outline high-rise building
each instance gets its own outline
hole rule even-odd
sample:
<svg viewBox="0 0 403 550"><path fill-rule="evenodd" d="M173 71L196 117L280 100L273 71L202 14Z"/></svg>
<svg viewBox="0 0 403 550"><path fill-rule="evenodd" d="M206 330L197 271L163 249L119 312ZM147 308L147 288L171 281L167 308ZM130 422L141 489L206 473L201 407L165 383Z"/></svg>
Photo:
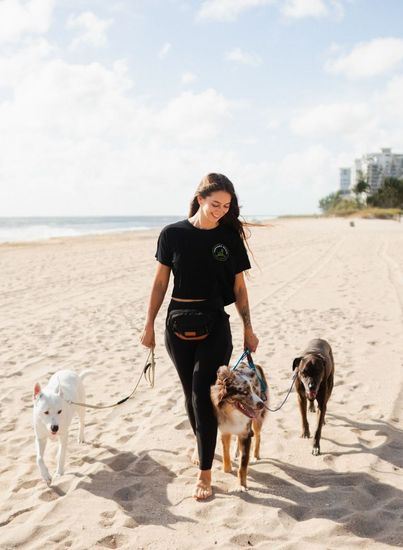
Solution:
<svg viewBox="0 0 403 550"><path fill-rule="evenodd" d="M340 192L344 195L350 194L353 186L362 179L366 180L369 186L369 193L377 191L383 183L384 179L388 177L403 178L403 154L393 154L391 148L382 148L380 153L372 153L363 155L360 159L355 159L353 170L350 168L340 168Z"/></svg>
<svg viewBox="0 0 403 550"><path fill-rule="evenodd" d="M351 191L351 168L340 168L340 190L342 195L349 195Z"/></svg>

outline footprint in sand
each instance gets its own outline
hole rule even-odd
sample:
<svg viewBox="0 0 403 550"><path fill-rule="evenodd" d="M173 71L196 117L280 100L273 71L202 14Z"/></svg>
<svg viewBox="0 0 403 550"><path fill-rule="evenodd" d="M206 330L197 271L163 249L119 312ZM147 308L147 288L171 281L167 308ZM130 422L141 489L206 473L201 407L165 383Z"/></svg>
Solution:
<svg viewBox="0 0 403 550"><path fill-rule="evenodd" d="M46 490L39 495L39 499L45 502L50 502L58 499L59 497L59 495L53 489L50 489Z"/></svg>
<svg viewBox="0 0 403 550"><path fill-rule="evenodd" d="M134 519L129 517L128 519L127 517L123 524L124 527L128 528L133 529L139 526L139 525Z"/></svg>
<svg viewBox="0 0 403 550"><path fill-rule="evenodd" d="M108 463L108 465L111 469L115 471L119 471L127 469L134 461L137 457L130 452L126 452L128 453L121 453L118 455Z"/></svg>
<svg viewBox="0 0 403 550"><path fill-rule="evenodd" d="M12 491L14 493L15 493L22 489L31 489L43 482L39 479L33 479L35 480L31 480L19 483L16 486Z"/></svg>
<svg viewBox="0 0 403 550"><path fill-rule="evenodd" d="M270 539L266 536L261 534L255 533L245 534L236 535L230 538L230 543L231 543L237 546L244 547L252 547L264 541L268 541Z"/></svg>
<svg viewBox="0 0 403 550"><path fill-rule="evenodd" d="M113 493L113 498L125 503L133 501L135 499L141 498L145 492L146 489L143 487L141 482L137 482L129 487L124 487Z"/></svg>
<svg viewBox="0 0 403 550"><path fill-rule="evenodd" d="M68 541L64 540L72 534L69 530L63 530L48 538L48 542L52 542L59 543L63 541L64 541L64 546L69 545L67 546L71 546L72 542ZM70 543L70 544L67 543L71 542Z"/></svg>
<svg viewBox="0 0 403 550"><path fill-rule="evenodd" d="M105 511L100 514L101 518L99 522L98 523L101 527L108 528L112 526L114 522L114 518L116 514L116 511Z"/></svg>
<svg viewBox="0 0 403 550"><path fill-rule="evenodd" d="M113 534L98 540L96 544L102 547L107 548L114 549L119 548L124 545L128 541L128 537L124 535L120 534Z"/></svg>
<svg viewBox="0 0 403 550"><path fill-rule="evenodd" d="M175 425L174 428L177 430L185 430L189 429L189 422L186 418L186 420L184 420Z"/></svg>
<svg viewBox="0 0 403 550"><path fill-rule="evenodd" d="M23 509L17 511L12 514L5 520L1 522L0 523L0 528L5 526L17 517L23 514L30 512L34 509L34 507L31 507Z"/></svg>
<svg viewBox="0 0 403 550"><path fill-rule="evenodd" d="M132 437L132 436L130 433L129 435L121 436L117 441L118 443L123 444L130 440Z"/></svg>

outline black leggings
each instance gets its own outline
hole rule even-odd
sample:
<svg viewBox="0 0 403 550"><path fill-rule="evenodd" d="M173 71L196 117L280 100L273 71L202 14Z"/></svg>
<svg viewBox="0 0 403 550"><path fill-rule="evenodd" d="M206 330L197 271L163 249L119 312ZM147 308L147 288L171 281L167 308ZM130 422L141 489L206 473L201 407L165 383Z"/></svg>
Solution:
<svg viewBox="0 0 403 550"><path fill-rule="evenodd" d="M216 308L204 302L181 302L171 301L168 308L168 314L173 309L194 309L215 311L216 321L210 334L205 340L197 341L184 341L177 337L167 325L165 332L165 343L167 351L177 370L184 392L186 409L190 423L197 440L200 466L201 470L211 470L215 450L217 435L217 423L210 397L210 387L215 383L217 370L222 365L229 365L232 349L232 339L229 321L229 317L222 307Z"/></svg>

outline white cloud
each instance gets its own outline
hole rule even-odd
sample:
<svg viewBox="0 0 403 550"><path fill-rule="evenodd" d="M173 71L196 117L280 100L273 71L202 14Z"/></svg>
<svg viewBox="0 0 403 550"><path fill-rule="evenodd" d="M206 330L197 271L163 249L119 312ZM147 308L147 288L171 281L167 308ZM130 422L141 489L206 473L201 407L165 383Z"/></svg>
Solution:
<svg viewBox="0 0 403 550"><path fill-rule="evenodd" d="M304 189L304 193L308 191L308 183L310 193L317 193L329 185L329 177L333 163L331 152L321 145L312 145L307 149L289 154L283 157L277 168L276 178L279 184L296 189Z"/></svg>
<svg viewBox="0 0 403 550"><path fill-rule="evenodd" d="M0 149L2 153L0 163L0 215L52 214L57 215L99 213L161 213L186 211L188 200L202 175L211 170L211 164L219 167L228 154L219 139L232 113L238 106L212 88L199 93L185 92L157 107L148 105L146 100L135 96L126 61L118 61L109 67L96 63L68 63L59 56L60 52L42 39L30 43L8 57L0 54L0 70L4 76L1 83L13 89L12 95L0 100ZM161 190L161 182L169 182L169 198ZM182 207L177 201L179 192L184 198ZM149 197L140 203L138 197Z"/></svg>
<svg viewBox="0 0 403 550"><path fill-rule="evenodd" d="M159 59L164 59L168 54L172 47L172 44L168 42L164 44L159 51L158 54Z"/></svg>
<svg viewBox="0 0 403 550"><path fill-rule="evenodd" d="M231 110L236 107L222 95L218 93L213 89L209 89L201 93L197 94L190 92L185 92L180 95L169 102L158 115L158 127L169 135L170 139L178 140L186 142L189 140L198 141L207 141L218 136L226 119L231 116Z"/></svg>
<svg viewBox="0 0 403 550"><path fill-rule="evenodd" d="M292 18L315 17L320 17L333 15L340 18L345 14L341 0L204 0L197 14L197 19L209 19L221 21L231 21L235 20L243 13L254 8L271 5L275 6L287 17Z"/></svg>
<svg viewBox="0 0 403 550"><path fill-rule="evenodd" d="M326 141L333 144L337 142L339 148L346 148L350 153L351 162L355 156L360 156L365 152L379 149L383 147L390 147L402 151L401 130L403 123L403 76L399 76L392 79L381 88L368 93L365 98L360 101L355 100L320 104L302 110L290 120L290 126L294 133L307 139Z"/></svg>
<svg viewBox="0 0 403 550"><path fill-rule="evenodd" d="M367 104L363 103L339 102L338 103L322 104L309 108L295 116L291 121L291 128L298 135L318 137L324 134L335 133L342 133L344 134L356 132L359 127L366 124L370 116L370 112Z"/></svg>
<svg viewBox="0 0 403 550"><path fill-rule="evenodd" d="M204 0L197 14L198 19L210 19L224 21L228 21L235 20L242 13L256 7L273 4L276 0Z"/></svg>
<svg viewBox="0 0 403 550"><path fill-rule="evenodd" d="M390 37L391 38L378 38L366 43L359 44L348 54L327 62L325 67L328 72L336 74L341 74L350 79L357 79L373 77L388 72L399 64L403 59L403 39Z"/></svg>
<svg viewBox="0 0 403 550"><path fill-rule="evenodd" d="M257 54L253 53L243 52L240 48L236 48L226 53L225 57L227 60L236 62L252 66L259 66L261 63L261 58Z"/></svg>
<svg viewBox="0 0 403 550"><path fill-rule="evenodd" d="M66 24L67 28L76 31L77 35L70 44L70 49L76 49L83 44L95 47L101 47L106 45L107 41L106 32L113 22L112 20L104 20L96 16L94 13L88 11L82 13L77 16L70 16Z"/></svg>
<svg viewBox="0 0 403 550"><path fill-rule="evenodd" d="M320 17L326 15L328 12L326 5L323 0L288 0L283 4L282 11L285 16L293 18L316 17Z"/></svg>
<svg viewBox="0 0 403 550"><path fill-rule="evenodd" d="M17 41L24 33L41 34L46 33L50 27L53 9L55 4L55 0L32 0L23 2L22 0L2 0L0 3L0 41Z"/></svg>
<svg viewBox="0 0 403 550"><path fill-rule="evenodd" d="M57 50L44 38L29 38L24 40L25 48L12 54L0 56L0 75L1 73L0 87L11 88L18 87L24 80L26 76L30 74L31 70Z"/></svg>
<svg viewBox="0 0 403 550"><path fill-rule="evenodd" d="M399 116L403 118L403 76L397 76L392 79L387 85L384 98L384 108L387 109L391 116Z"/></svg>
<svg viewBox="0 0 403 550"><path fill-rule="evenodd" d="M184 85L188 85L193 83L197 80L197 76L194 73L188 72L184 73L183 73L181 77L181 84Z"/></svg>

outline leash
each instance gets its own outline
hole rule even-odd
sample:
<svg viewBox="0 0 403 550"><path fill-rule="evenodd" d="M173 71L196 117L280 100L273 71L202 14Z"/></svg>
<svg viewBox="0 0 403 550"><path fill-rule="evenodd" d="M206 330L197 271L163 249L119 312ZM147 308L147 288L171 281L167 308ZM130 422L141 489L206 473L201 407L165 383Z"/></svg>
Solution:
<svg viewBox="0 0 403 550"><path fill-rule="evenodd" d="M231 369L232 371L236 370L239 365L244 358L246 358L248 363L249 368L251 368L255 373L259 381L261 388L262 392L266 395L267 389L267 385L261 377L258 372L252 358L250 350L246 348L236 363ZM278 408L272 409L266 405L264 405L266 409L272 412L276 412L282 408L286 402L291 392L297 376L296 372L293 377L291 385L285 398Z"/></svg>
<svg viewBox="0 0 403 550"><path fill-rule="evenodd" d="M260 384L261 390L265 395L267 391L267 385L257 370L252 358L250 350L246 348L236 363L231 369L232 371L236 370L239 365L244 358L246 358L248 363L249 368L253 370L255 373L258 379Z"/></svg>
<svg viewBox="0 0 403 550"><path fill-rule="evenodd" d="M146 361L139 378L131 394L116 403L109 405L94 405L85 403L75 402L71 400L66 400L67 403L84 407L96 409L105 409L115 407L124 403L132 397L136 391L143 375L149 384L152 389L154 387L155 375L155 363L154 348L151 348L147 357Z"/></svg>
<svg viewBox="0 0 403 550"><path fill-rule="evenodd" d="M276 412L281 409L287 400L291 392L297 376L297 373L295 373L293 377L291 385L285 398L279 407L272 409L269 407L265 405L265 408L271 412Z"/></svg>

